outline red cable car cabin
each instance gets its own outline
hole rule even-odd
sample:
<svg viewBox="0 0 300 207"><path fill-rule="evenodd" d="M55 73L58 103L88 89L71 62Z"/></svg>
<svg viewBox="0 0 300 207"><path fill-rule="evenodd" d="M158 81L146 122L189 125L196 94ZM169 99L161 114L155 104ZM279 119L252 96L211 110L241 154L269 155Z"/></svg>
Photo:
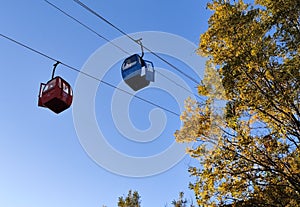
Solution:
<svg viewBox="0 0 300 207"><path fill-rule="evenodd" d="M38 102L38 106L44 107L48 108L57 114L65 110L70 107L72 103L73 95L72 89L69 83L68 83L63 79L61 77L57 76L49 81L45 84L41 82L40 89Z"/></svg>

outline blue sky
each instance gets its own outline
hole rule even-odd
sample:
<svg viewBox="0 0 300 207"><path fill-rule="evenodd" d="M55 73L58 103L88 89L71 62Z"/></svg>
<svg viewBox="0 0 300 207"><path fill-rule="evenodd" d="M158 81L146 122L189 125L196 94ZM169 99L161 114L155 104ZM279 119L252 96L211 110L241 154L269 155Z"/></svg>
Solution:
<svg viewBox="0 0 300 207"><path fill-rule="evenodd" d="M109 207L116 206L119 196L126 195L129 189L137 190L141 196L143 207L163 206L177 197L180 191L184 191L188 198L194 195L188 188L188 183L192 180L187 171L188 165L193 161L187 156L173 168L157 175L135 178L113 173L97 164L89 155L81 144L74 123L74 112L71 108L58 115L37 106L37 97L40 83L48 81L51 76L53 61L32 52L3 38L0 38L0 63L1 67L0 96L1 125L0 136L0 206L13 207L65 207L98 206L106 205ZM2 2L0 10L0 23L1 33L27 45L78 69L82 69L93 53L107 43L103 40L56 10L43 0L21 1L12 0ZM127 33L132 33L148 31L165 32L180 36L197 45L201 34L206 30L210 12L206 8L206 0L166 1L99 1L85 0L84 3ZM174 141L173 132L180 127L180 118L166 112L167 122L162 134L157 140L147 143L137 143L122 137L113 123L110 112L110 100L114 90L100 83L95 98L95 117L109 144L122 153L132 156L151 156L167 148ZM61 1L50 1L112 41L122 36L119 32L86 11L71 0ZM137 128L143 130L149 127L148 115L153 106L133 98L130 107L130 117ZM181 113L178 105L172 96L158 89L140 91L138 95L176 112ZM112 68L102 68L99 63L99 70L107 70L103 80L117 85L121 80L119 69L122 62L118 61ZM65 78L72 85L74 92L78 73L59 64L56 74ZM145 58L153 61L155 66L180 75L172 68L149 54L145 54ZM164 58L176 65L190 75L196 75L192 70L186 69L185 65L174 57L161 54ZM185 82L195 91L195 84L183 76ZM110 157L103 157L111 163L115 161ZM176 50L180 50L176 45L168 45ZM121 102L119 107L124 107ZM151 44L146 46L151 48Z"/></svg>

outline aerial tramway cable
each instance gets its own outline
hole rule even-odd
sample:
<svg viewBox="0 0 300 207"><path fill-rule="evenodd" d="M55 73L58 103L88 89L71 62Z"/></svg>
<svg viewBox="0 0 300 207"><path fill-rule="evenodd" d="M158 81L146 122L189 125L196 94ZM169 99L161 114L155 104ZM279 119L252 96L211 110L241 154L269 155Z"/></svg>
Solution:
<svg viewBox="0 0 300 207"><path fill-rule="evenodd" d="M51 6L56 9L62 13L66 16L70 18L85 28L95 34L100 38L111 44L123 52L128 55L130 55L130 53L125 50L121 47L110 40L97 32L93 29L80 21L76 18L60 8L54 4L46 0L43 0ZM199 95L192 92L188 89L178 83L162 73L160 71L156 70L156 72L166 79L184 90L194 96L198 98L203 100ZM128 37L132 40L133 40L140 45L143 50L144 46L139 44L141 43L137 40L135 40L129 36L130 35L124 34ZM123 35L123 31L119 31L122 32ZM115 26L114 27L115 29Z"/></svg>
<svg viewBox="0 0 300 207"><path fill-rule="evenodd" d="M124 35L137 44L140 45L140 43L138 42L132 37L118 27L113 24L108 20L96 12L80 1L78 0L72 0L88 11L94 15L99 18L103 21L108 24L119 32ZM189 75L185 73L177 67L157 54L155 53L147 47L145 46L143 46L143 48L162 61L167 64L180 73L198 85L199 83L199 81L198 81Z"/></svg>
<svg viewBox="0 0 300 207"><path fill-rule="evenodd" d="M68 68L72 70L82 74L89 77L106 85L112 88L116 89L134 97L151 105L157 107L174 115L179 116L181 115L177 113L160 105L146 99L134 94L127 91L123 89L119 88L108 82L101 80L100 79L82 71L65 63L54 58L31 47L20 42L14 39L2 34L0 34L2 37L14 43L27 49L44 57L53 61L58 62Z"/></svg>

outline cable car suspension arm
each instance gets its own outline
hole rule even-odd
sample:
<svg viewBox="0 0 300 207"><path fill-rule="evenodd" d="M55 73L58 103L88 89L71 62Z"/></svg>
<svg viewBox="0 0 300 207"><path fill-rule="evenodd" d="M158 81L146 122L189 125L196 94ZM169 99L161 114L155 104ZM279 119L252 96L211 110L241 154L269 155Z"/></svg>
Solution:
<svg viewBox="0 0 300 207"><path fill-rule="evenodd" d="M144 48L142 44L142 38L138 39L134 41L137 42L141 47L142 55L141 53L141 58L143 58L144 54Z"/></svg>
<svg viewBox="0 0 300 207"><path fill-rule="evenodd" d="M52 73L52 78L53 80L54 76L57 65L61 63L62 62L58 61L53 65L54 67Z"/></svg>

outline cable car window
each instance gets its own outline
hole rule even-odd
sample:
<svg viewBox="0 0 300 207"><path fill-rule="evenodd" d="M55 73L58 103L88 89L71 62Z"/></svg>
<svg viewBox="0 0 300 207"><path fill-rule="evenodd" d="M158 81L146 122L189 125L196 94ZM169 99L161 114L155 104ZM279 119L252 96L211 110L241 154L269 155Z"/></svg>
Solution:
<svg viewBox="0 0 300 207"><path fill-rule="evenodd" d="M60 87L58 88L62 88L61 78L57 79L59 80L58 86Z"/></svg>
<svg viewBox="0 0 300 207"><path fill-rule="evenodd" d="M122 68L124 70L129 68L136 64L137 64L137 60L136 56L133 56L129 58L124 61Z"/></svg>
<svg viewBox="0 0 300 207"><path fill-rule="evenodd" d="M45 87L45 84L41 83L40 87L39 96L40 97L42 97L42 93Z"/></svg>
<svg viewBox="0 0 300 207"><path fill-rule="evenodd" d="M69 89L68 85L66 85L63 81L63 91L68 94L69 94Z"/></svg>
<svg viewBox="0 0 300 207"><path fill-rule="evenodd" d="M55 87L56 81L56 79L51 80L49 83L47 83L43 90L43 92L45 92Z"/></svg>

